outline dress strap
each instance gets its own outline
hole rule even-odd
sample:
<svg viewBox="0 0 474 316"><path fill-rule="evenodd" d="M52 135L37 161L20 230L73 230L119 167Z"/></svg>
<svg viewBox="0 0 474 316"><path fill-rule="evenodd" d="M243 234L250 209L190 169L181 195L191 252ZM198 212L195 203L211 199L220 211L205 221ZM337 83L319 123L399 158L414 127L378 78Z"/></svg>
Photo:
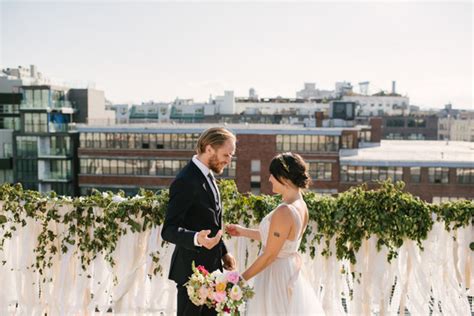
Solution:
<svg viewBox="0 0 474 316"><path fill-rule="evenodd" d="M300 215L297 209L294 205L285 203L282 203L282 205L286 205L287 206L292 210L293 216L297 218L297 222L298 230L297 228L298 233L295 240L296 241L302 238L303 220Z"/></svg>

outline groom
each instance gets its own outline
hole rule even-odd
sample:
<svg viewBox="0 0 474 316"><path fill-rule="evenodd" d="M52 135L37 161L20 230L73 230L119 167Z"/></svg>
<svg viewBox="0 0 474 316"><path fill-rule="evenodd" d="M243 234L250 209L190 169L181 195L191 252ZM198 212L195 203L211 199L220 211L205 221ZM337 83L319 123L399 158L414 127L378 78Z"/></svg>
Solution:
<svg viewBox="0 0 474 316"><path fill-rule="evenodd" d="M191 161L181 170L170 187L170 197L168 207L161 234L163 239L176 245L171 260L169 278L177 283L177 315L216 315L216 311L205 306L196 306L190 301L184 284L189 278L192 273L192 264L193 260L196 266L202 265L210 272L219 269L235 270L236 265L235 258L228 252L222 238L222 205L214 174L221 174L226 165L230 163L235 151L236 136L226 129L217 127L204 131L199 138L196 147L197 155L193 156Z"/></svg>

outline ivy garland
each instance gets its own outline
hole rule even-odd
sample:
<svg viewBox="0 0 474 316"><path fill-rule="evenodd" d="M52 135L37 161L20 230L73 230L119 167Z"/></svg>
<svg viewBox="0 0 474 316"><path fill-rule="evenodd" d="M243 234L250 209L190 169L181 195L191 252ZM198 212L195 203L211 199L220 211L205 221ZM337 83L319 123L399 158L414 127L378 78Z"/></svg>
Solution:
<svg viewBox="0 0 474 316"><path fill-rule="evenodd" d="M20 184L5 184L0 187L0 251L2 251L5 240L11 237L20 225L25 226L30 221L37 223L41 228L34 251L36 255L36 261L31 267L41 275L52 266L52 260L59 252L66 253L70 247L79 258L84 272L98 254L103 254L111 266L115 265L113 254L120 236L130 233L140 233L162 225L169 197L167 189L157 193L143 189L134 197L125 197L123 190L118 193L93 191L91 195L75 198L57 196L54 192L47 196L34 191L24 190ZM388 262L396 257L398 250L406 240L416 241L420 249L435 221L443 222L447 231L474 225L474 201L463 200L436 205L427 203L404 191L404 183L387 181L380 183L378 190L368 190L365 185L358 186L340 194L336 197L318 195L312 192L305 193L304 198L308 207L310 224L303 237L300 250L314 257L316 253L316 248L324 237L322 255L331 256L330 241L335 238L336 259L348 259L353 265L356 261L356 254L364 240L375 234L377 238L377 249L388 248ZM223 180L219 183L224 209L224 223L241 223L248 226L255 226L273 209L282 201L280 196L240 194L234 182L230 180ZM162 272L158 252L151 254L154 265L153 275ZM66 229L58 236L52 228L62 224ZM474 242L470 242L470 248L474 251Z"/></svg>

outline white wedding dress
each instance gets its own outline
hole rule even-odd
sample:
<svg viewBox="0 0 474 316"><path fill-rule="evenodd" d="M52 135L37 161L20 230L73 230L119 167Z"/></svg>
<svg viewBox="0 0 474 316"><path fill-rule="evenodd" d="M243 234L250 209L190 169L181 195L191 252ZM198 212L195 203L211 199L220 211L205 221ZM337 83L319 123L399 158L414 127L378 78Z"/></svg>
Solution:
<svg viewBox="0 0 474 316"><path fill-rule="evenodd" d="M292 211L297 229L299 233L297 239L293 241L289 240L285 241L275 261L264 270L255 276L254 283L255 296L248 303L246 314L263 316L268 315L324 315L321 303L312 286L302 273L302 262L300 254L298 252L302 236L303 222L298 212L294 206L289 204L283 204L288 206ZM270 226L271 217L275 211L271 211L261 222L259 226L259 231L262 239L263 249L266 245Z"/></svg>

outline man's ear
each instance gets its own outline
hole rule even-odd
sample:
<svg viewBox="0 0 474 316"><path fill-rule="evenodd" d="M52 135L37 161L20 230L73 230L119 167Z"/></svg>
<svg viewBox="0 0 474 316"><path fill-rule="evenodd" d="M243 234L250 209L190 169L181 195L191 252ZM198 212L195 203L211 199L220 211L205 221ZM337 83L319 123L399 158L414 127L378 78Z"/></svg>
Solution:
<svg viewBox="0 0 474 316"><path fill-rule="evenodd" d="M207 145L205 149L206 153L210 154L214 154L215 151L213 147L209 144L210 145Z"/></svg>

